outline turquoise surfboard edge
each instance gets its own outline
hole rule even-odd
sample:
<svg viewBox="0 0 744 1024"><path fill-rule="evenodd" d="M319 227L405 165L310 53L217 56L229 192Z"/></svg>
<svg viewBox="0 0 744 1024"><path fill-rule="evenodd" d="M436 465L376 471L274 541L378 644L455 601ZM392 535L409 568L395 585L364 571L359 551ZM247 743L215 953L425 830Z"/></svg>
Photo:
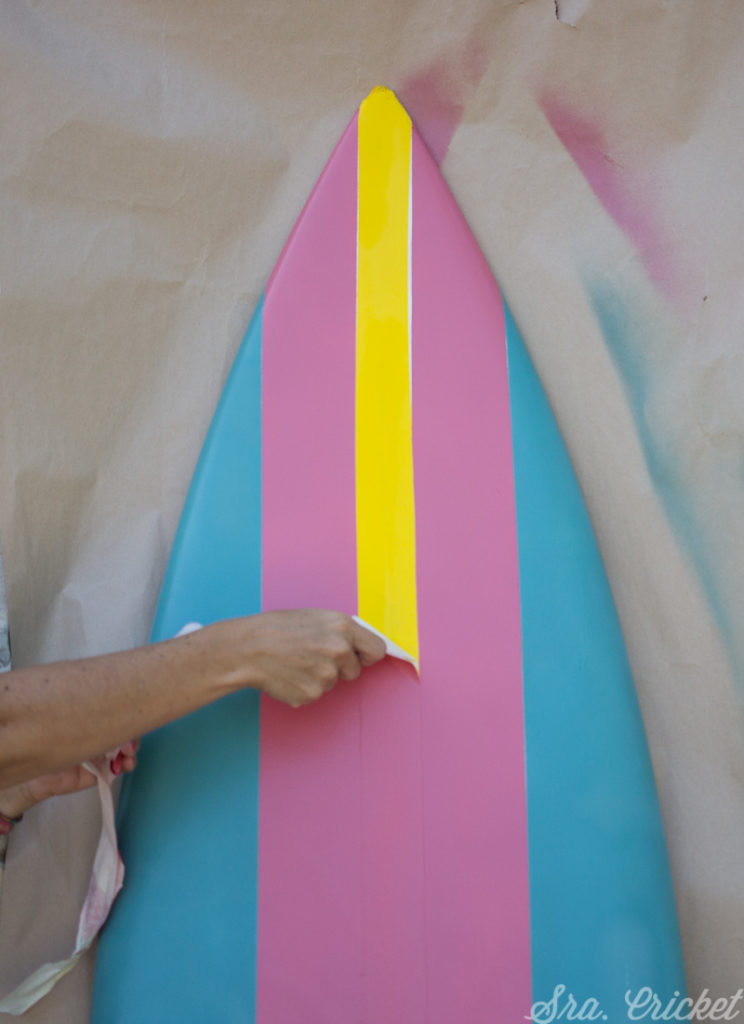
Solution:
<svg viewBox="0 0 744 1024"><path fill-rule="evenodd" d="M517 518L523 648L533 998L536 1002L552 1000L558 986L564 986L560 1007L572 993L579 1005L594 997L609 1021L627 1021L626 991L633 995L647 985L665 1004L675 993L685 995L685 979L676 909L661 816L645 732L616 609L594 532L565 446L545 394L510 311L505 307Z"/></svg>
<svg viewBox="0 0 744 1024"><path fill-rule="evenodd" d="M95 1024L161 1024L165 1021L241 1024L252 1018L255 1002L258 827L259 694L247 691L225 698L143 738L137 771L124 780L118 810L119 842L128 878L98 943L91 1021ZM237 354L199 457L175 538L151 632L153 642L173 637L187 622L206 623L261 611L261 401L262 297Z"/></svg>
<svg viewBox="0 0 744 1024"><path fill-rule="evenodd" d="M550 1000L559 984L578 999L596 998L610 1021L626 1020L625 991L648 985L662 996L684 991L684 974L664 836L644 730L615 608L589 517L553 415L511 315L505 311L515 472L523 642L533 990L534 1001ZM259 711L257 694L246 693L227 698L145 738L138 771L125 782L119 812L120 840L129 878L99 942L92 1024L169 1021L246 1022L255 1019L255 997ZM152 631L153 641L170 637L189 621L207 621L259 611L261 526L261 312L259 305L229 376L189 490Z"/></svg>
<svg viewBox="0 0 744 1024"><path fill-rule="evenodd" d="M262 296L239 348L204 443L188 493L161 590L151 633L151 642L171 638L185 625L184 614L190 611L193 621L204 624L261 610L261 374L263 301Z"/></svg>

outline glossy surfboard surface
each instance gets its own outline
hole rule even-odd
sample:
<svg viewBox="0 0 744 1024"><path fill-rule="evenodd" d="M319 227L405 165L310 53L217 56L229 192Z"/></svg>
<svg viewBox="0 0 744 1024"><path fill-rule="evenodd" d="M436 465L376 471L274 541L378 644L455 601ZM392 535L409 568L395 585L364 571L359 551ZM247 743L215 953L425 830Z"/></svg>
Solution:
<svg viewBox="0 0 744 1024"><path fill-rule="evenodd" d="M420 679L411 667L389 658L309 708L295 711L245 691L148 736L120 804L120 840L128 878L98 946L93 1017L95 1023L179 1021L274 1024L483 1024L521 1020L562 985L580 1003L593 998L609 1021L627 1020L625 993L648 985L664 1001L685 989L679 939L663 831L643 727L612 597L578 485L543 391L493 277L436 166L393 94L375 89L343 135L282 253L237 356L194 475L162 589L152 639L171 637L184 625L280 608L325 606L360 615L420 659Z"/></svg>

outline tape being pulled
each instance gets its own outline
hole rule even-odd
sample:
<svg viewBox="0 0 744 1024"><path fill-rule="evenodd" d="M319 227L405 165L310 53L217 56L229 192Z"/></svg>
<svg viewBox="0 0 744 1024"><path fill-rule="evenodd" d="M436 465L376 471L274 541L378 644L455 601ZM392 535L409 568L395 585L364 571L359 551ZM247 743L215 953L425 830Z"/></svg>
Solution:
<svg viewBox="0 0 744 1024"><path fill-rule="evenodd" d="M351 616L359 625L373 633L382 639L385 644L387 654L412 665L419 674L419 660L399 646L383 633L358 616Z"/></svg>

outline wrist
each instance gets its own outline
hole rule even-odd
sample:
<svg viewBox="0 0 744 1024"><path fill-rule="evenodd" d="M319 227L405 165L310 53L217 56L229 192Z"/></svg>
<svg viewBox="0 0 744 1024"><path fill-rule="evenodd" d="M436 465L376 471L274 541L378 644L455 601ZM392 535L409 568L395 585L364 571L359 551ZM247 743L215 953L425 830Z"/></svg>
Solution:
<svg viewBox="0 0 744 1024"><path fill-rule="evenodd" d="M204 638L214 652L212 661L215 671L214 677L215 685L225 692L229 693L248 688L260 688L260 674L257 670L255 657L256 639L254 635L253 616L236 619L222 620L203 628Z"/></svg>

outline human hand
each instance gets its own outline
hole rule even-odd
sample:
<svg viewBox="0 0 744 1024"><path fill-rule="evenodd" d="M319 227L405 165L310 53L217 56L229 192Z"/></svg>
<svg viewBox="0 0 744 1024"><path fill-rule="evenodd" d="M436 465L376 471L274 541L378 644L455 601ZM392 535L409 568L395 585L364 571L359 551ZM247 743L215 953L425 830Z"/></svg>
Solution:
<svg viewBox="0 0 744 1024"><path fill-rule="evenodd" d="M79 764L59 772L51 773L0 791L0 813L12 818L19 817L36 804L50 797L74 793L96 785L96 777L83 766ZM123 746L120 753L112 764L112 770L116 775L133 770L136 764L139 741L131 741Z"/></svg>
<svg viewBox="0 0 744 1024"><path fill-rule="evenodd" d="M381 660L386 654L384 641L354 621L350 616L331 611L307 610L266 612L243 619L234 619L207 627L203 632L221 633L220 642L227 644L235 662L234 671L239 673L242 685L256 686L269 696L295 708L312 703L334 687L341 680L351 681L357 678L363 668Z"/></svg>
<svg viewBox="0 0 744 1024"><path fill-rule="evenodd" d="M136 767L137 759L137 754L140 744L140 739L123 744L114 757L110 760L110 766L112 773L116 776L125 772L131 771Z"/></svg>

